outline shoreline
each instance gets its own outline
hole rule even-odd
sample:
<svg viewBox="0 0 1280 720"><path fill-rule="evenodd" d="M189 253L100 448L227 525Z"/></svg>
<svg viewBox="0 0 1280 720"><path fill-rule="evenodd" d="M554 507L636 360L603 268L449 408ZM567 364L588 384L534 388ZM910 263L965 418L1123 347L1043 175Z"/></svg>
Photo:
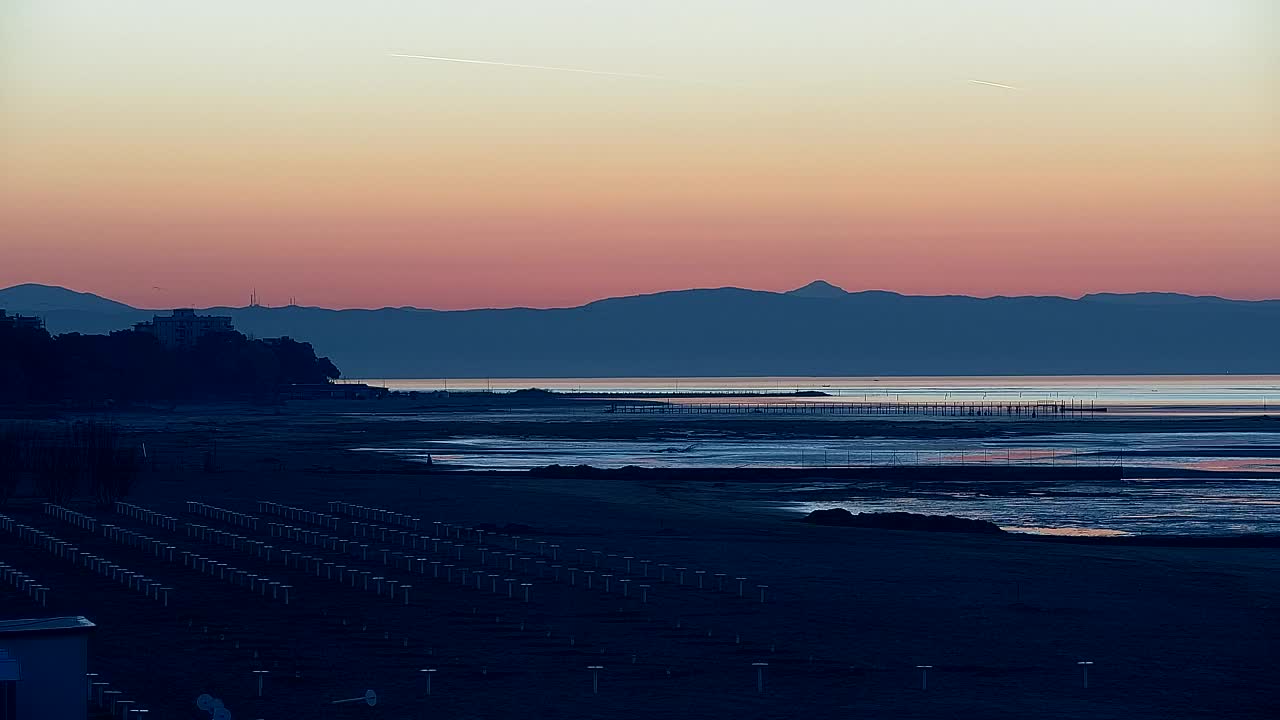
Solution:
<svg viewBox="0 0 1280 720"><path fill-rule="evenodd" d="M1139 544L1133 540L1080 542L1012 534L986 535L816 526L748 501L777 495L769 482L637 481L620 477L539 477L525 471L440 471L389 453L351 450L452 435L448 415L435 422L393 422L345 413L360 405L314 403L279 408L204 408L189 412L116 415L132 439L148 444L148 464L128 501L146 509L412 584L415 602L409 607L321 577L315 567L295 568L100 509L84 496L67 505L77 511L293 586L297 598L289 607L46 515L28 498L4 512L175 588L175 608L163 612L123 586L0 537L0 558L53 586L51 612L90 617L98 626L90 644L90 669L153 709L177 716L190 711L191 697L214 688L240 716L301 717L314 714L316 697L350 697L372 687L394 712L430 702L433 716L513 718L538 703L556 702L558 720L632 716L638 706L659 717L788 717L802 706L813 717L1120 717L1156 720L1190 716L1253 720L1280 692L1271 664L1274 608L1280 605L1280 561L1273 549ZM326 513L334 501L387 509L458 528L492 528L520 536L519 552L501 535L501 569L466 543L462 567L483 568L533 584L529 603L452 578L331 549L189 512L191 500L296 526L298 519L262 513L261 501ZM535 563L543 546L559 547L560 562L580 568L576 587ZM632 581L629 595L583 584L583 570ZM270 674L266 697L257 698L247 671L257 652ZM24 596L0 586L0 609L30 614ZM1098 663L1089 693L1081 694L1075 680L1081 658ZM416 554L455 564L456 546L422 547ZM756 694L751 663L768 661L768 693ZM439 668L435 696L423 695L421 667ZM398 540L360 538L394 555L406 552ZM604 665L599 696L591 693L588 665ZM920 694L917 665L931 664L929 694ZM345 517L335 534L353 537ZM647 602L635 596L640 584L649 585ZM644 571L626 562L651 561Z"/></svg>

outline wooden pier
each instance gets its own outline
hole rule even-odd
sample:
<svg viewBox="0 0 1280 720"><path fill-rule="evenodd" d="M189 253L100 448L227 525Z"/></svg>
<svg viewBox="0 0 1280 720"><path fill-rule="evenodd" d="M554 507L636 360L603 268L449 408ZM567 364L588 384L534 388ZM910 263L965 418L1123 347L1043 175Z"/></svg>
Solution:
<svg viewBox="0 0 1280 720"><path fill-rule="evenodd" d="M610 405L607 412L623 414L731 414L865 416L970 417L999 417L1021 419L1091 417L1107 410L1089 403L1077 402L1043 401L1039 402L779 402L775 403L749 402L684 403L680 402L617 403Z"/></svg>

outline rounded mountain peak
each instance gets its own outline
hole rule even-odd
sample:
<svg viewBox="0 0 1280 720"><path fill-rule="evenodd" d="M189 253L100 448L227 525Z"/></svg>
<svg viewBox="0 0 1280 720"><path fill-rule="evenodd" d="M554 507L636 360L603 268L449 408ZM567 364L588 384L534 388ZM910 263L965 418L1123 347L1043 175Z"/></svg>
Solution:
<svg viewBox="0 0 1280 720"><path fill-rule="evenodd" d="M843 297L849 294L847 291L824 280L816 280L804 286L790 291L786 294L795 296L815 298L832 298Z"/></svg>

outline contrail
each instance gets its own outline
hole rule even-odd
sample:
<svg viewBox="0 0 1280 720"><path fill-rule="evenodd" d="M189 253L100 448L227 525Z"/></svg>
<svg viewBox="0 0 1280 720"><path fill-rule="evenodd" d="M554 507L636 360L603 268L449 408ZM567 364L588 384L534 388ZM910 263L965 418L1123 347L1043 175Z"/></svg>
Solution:
<svg viewBox="0 0 1280 720"><path fill-rule="evenodd" d="M970 79L970 83L978 84L1003 88L1013 90L1019 90L1020 88L1014 86L980 80Z"/></svg>
<svg viewBox="0 0 1280 720"><path fill-rule="evenodd" d="M678 81L672 78L656 75L595 70L511 63L484 60L390 53L391 57L473 64L543 70L607 76L624 77L673 82Z"/></svg>

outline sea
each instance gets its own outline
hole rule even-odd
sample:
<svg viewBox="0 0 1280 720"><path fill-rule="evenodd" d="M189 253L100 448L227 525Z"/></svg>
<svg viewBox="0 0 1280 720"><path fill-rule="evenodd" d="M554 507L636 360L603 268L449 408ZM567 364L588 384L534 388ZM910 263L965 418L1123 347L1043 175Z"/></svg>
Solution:
<svg viewBox="0 0 1280 720"><path fill-rule="evenodd" d="M720 491L720 501L798 515L818 508L843 507L853 512L904 511L985 519L1012 531L1064 535L1229 535L1245 533L1280 534L1280 436L1269 423L1259 431L1242 430L1238 423L1223 432L1198 426L1192 431L1161 432L1160 418L1258 419L1280 415L1280 376L1200 376L630 378L535 378L364 380L396 390L424 392L509 392L528 388L607 395L642 395L678 404L748 398L751 402L794 402L785 393L822 393L804 402L996 403L1058 402L1104 408L1083 432L1076 422L1065 433L1052 419L1028 420L1021 432L993 437L930 439L892 437L834 438L812 437L741 438L712 431L634 440L523 436L473 435L362 449L381 451L460 468L519 469L549 465L709 467L845 467L875 465L1124 465L1126 480L1103 482L962 483L955 480L905 485L881 482L820 482ZM1142 432L1109 429L1110 422L1125 419L1149 422ZM905 422L957 422L957 418L910 417Z"/></svg>
<svg viewBox="0 0 1280 720"><path fill-rule="evenodd" d="M1140 376L997 376L907 377L675 377L649 378L570 378L368 379L355 380L395 390L426 392L509 392L532 388L571 393L664 395L672 397L709 395L756 398L787 393L823 393L832 401L911 402L954 402L1049 401L1091 403L1109 408L1112 412L1211 413L1280 411L1280 375L1224 375Z"/></svg>

